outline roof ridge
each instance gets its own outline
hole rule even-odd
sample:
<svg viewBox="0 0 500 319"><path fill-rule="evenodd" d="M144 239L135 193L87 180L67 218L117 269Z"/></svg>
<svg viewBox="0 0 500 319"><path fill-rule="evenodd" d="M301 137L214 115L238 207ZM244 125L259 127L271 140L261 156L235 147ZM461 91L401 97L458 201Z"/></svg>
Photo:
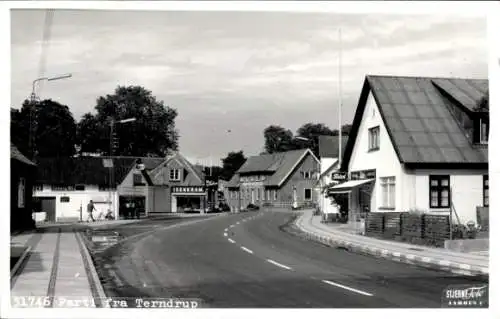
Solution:
<svg viewBox="0 0 500 319"><path fill-rule="evenodd" d="M450 79L471 80L477 80L488 81L488 78L478 78L460 77L456 76L446 77L432 76L434 77L428 76L422 76L396 75L376 74L367 74L366 77L369 78L394 78L423 79L427 79L431 80L438 79Z"/></svg>

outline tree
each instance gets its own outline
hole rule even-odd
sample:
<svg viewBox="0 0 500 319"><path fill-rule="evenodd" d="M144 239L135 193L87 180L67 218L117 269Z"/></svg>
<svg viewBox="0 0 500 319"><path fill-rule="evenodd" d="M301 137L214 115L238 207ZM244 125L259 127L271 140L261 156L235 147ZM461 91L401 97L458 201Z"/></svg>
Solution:
<svg viewBox="0 0 500 319"><path fill-rule="evenodd" d="M300 127L297 131L297 136L300 138L295 138L294 142L297 146L297 148L307 148L311 149L316 156L319 156L319 148L318 137L324 135L338 135L338 130L333 131L324 124L320 123L315 124L313 123L306 123Z"/></svg>
<svg viewBox="0 0 500 319"><path fill-rule="evenodd" d="M344 124L341 129L342 131L342 135L348 135L346 136L350 135L350 133L352 129L352 124ZM338 135L338 130L334 130L336 131L336 134L334 135Z"/></svg>
<svg viewBox="0 0 500 319"><path fill-rule="evenodd" d="M21 110L11 109L11 141L18 147L20 151L31 157L58 157L71 156L75 154L76 132L76 124L68 106L59 103L49 99L38 102L34 102L27 100L23 103Z"/></svg>
<svg viewBox="0 0 500 319"><path fill-rule="evenodd" d="M158 156L163 157L167 155L169 151L178 149L178 142L179 134L175 127L175 120L178 114L176 109L164 105L164 102L156 99L152 92L140 86L118 86L113 94L99 97L95 105L96 115L85 114L78 124L78 134L82 152L97 152L108 155L110 151L110 126L111 120L115 121L115 137L118 142L113 150L113 155L132 156ZM117 123L117 121L134 117L137 121L121 124Z"/></svg>
<svg viewBox="0 0 500 319"><path fill-rule="evenodd" d="M225 180L230 180L232 177L241 166L245 163L246 159L242 150L241 151L235 152L231 152L224 158L222 160L223 165L222 170L219 177Z"/></svg>
<svg viewBox="0 0 500 319"><path fill-rule="evenodd" d="M292 131L286 129L280 126L276 125L270 125L264 130L265 148L266 152L269 153L284 152L295 148L295 145L293 143L293 135Z"/></svg>

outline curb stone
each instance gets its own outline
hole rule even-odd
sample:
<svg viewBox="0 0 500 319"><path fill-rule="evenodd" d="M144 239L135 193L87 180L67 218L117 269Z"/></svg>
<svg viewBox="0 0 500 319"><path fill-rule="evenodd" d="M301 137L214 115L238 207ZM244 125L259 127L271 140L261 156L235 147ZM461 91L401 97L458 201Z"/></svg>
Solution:
<svg viewBox="0 0 500 319"><path fill-rule="evenodd" d="M32 248L31 246L27 246L12 269L10 273L10 277L11 281L17 274L21 266L27 259L28 258Z"/></svg>
<svg viewBox="0 0 500 319"><path fill-rule="evenodd" d="M105 299L106 297L103 287L98 275L94 262L91 257L82 235L80 232L74 232L82 255L83 261L86 266L88 266L84 268L88 269L87 274L90 278L88 278L92 293L97 294L97 298L99 302L100 307L104 307L100 301Z"/></svg>
<svg viewBox="0 0 500 319"><path fill-rule="evenodd" d="M477 267L471 265L455 263L427 257L422 257L409 254L403 254L399 252L392 252L386 249L373 248L368 246L358 244L335 238L329 238L319 235L307 230L299 223L300 217L295 221L295 225L298 229L306 234L306 238L315 241L334 247L341 247L353 252L357 252L388 259L395 261L443 271L448 271L457 274L469 276L489 276L489 268Z"/></svg>

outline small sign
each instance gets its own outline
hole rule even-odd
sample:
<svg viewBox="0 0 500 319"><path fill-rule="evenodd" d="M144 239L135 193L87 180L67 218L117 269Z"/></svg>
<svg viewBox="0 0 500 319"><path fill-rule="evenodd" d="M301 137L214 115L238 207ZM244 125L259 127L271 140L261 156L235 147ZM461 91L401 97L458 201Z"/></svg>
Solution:
<svg viewBox="0 0 500 319"><path fill-rule="evenodd" d="M335 181L343 181L347 180L347 173L345 172L336 172L332 174L332 179Z"/></svg>
<svg viewBox="0 0 500 319"><path fill-rule="evenodd" d="M172 192L177 193L202 193L204 192L204 188L200 186L201 187L187 187L175 186L177 187L173 187Z"/></svg>
<svg viewBox="0 0 500 319"><path fill-rule="evenodd" d="M355 180L372 179L376 178L376 170L374 169L369 170L355 171L351 172L351 180Z"/></svg>

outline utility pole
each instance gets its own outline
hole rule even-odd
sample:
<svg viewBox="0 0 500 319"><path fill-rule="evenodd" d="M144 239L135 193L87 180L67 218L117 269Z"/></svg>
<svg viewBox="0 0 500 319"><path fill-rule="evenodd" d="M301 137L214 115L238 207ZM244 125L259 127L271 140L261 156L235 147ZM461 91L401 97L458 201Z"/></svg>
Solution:
<svg viewBox="0 0 500 319"><path fill-rule="evenodd" d="M113 194L113 187L114 167L113 158L114 142L115 138L114 137L114 131L115 121L113 117L110 117L110 136L109 143L110 141L109 155L109 159L111 163L111 167L109 169L109 210L113 212L113 202L112 198ZM118 217L117 215L116 218Z"/></svg>

